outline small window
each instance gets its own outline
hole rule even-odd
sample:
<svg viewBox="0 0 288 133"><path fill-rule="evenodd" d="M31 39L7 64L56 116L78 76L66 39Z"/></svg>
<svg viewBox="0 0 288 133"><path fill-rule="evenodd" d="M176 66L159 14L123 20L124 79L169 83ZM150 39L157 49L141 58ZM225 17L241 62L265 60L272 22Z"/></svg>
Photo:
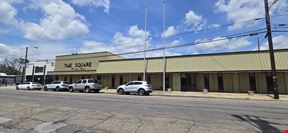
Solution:
<svg viewBox="0 0 288 133"><path fill-rule="evenodd" d="M135 82L134 85L141 85L143 83L141 82Z"/></svg>
<svg viewBox="0 0 288 133"><path fill-rule="evenodd" d="M126 85L134 85L134 82L130 82Z"/></svg>
<svg viewBox="0 0 288 133"><path fill-rule="evenodd" d="M55 84L60 84L61 82L60 81L56 81L56 82L53 83Z"/></svg>
<svg viewBox="0 0 288 133"><path fill-rule="evenodd" d="M96 83L95 80L91 79L90 80L89 78L88 83Z"/></svg>
<svg viewBox="0 0 288 133"><path fill-rule="evenodd" d="M82 83L87 83L87 80L82 80Z"/></svg>

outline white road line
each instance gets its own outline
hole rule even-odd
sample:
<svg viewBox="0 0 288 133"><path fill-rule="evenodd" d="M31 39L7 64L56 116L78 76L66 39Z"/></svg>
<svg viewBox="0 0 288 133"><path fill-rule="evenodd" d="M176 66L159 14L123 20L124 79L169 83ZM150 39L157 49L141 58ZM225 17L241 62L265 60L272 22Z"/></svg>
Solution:
<svg viewBox="0 0 288 133"><path fill-rule="evenodd" d="M0 124L7 122L13 119L10 118L0 117Z"/></svg>
<svg viewBox="0 0 288 133"><path fill-rule="evenodd" d="M34 130L39 132L40 133L49 133L56 132L56 130L65 126L67 126L67 124L63 123L58 123L54 124L53 122L48 122L44 123L40 123L42 124L36 126L34 129Z"/></svg>

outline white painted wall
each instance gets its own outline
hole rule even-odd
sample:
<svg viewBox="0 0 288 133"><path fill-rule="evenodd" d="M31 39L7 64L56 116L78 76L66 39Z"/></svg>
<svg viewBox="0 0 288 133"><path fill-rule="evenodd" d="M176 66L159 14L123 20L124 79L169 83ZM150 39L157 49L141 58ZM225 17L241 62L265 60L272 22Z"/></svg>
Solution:
<svg viewBox="0 0 288 133"><path fill-rule="evenodd" d="M33 67L34 65L36 69L36 66L40 67L44 67L45 64L46 66L46 74L47 76L47 71L54 71L55 67L55 63L54 61L42 60L38 60L40 61L31 62L27 65L26 70L26 76L30 76L32 75ZM43 72L39 73L34 73L34 75L43 75Z"/></svg>

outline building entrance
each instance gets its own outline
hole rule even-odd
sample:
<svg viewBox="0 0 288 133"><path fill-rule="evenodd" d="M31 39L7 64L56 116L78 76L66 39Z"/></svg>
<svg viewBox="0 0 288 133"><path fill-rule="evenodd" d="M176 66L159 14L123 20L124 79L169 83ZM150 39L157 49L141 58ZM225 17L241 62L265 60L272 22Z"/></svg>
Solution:
<svg viewBox="0 0 288 133"><path fill-rule="evenodd" d="M196 75L191 73L182 73L181 76L181 91L196 91Z"/></svg>

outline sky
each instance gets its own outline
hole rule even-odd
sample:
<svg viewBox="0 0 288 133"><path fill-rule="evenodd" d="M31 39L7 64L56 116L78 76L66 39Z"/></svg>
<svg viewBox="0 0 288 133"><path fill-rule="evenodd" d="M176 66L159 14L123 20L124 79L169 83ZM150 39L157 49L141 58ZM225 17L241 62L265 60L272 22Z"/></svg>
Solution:
<svg viewBox="0 0 288 133"><path fill-rule="evenodd" d="M0 0L0 60L6 58L24 58L25 52L25 47L29 47L28 54L28 59L33 60L47 59L54 60L56 55L68 55L74 53L83 53L107 51L117 54L144 50L146 40L147 49L154 49L166 47L165 54L168 56L213 53L258 50L258 38L261 51L268 48L267 39L261 31L265 31L264 6L263 0L165 0L165 17L163 17L163 0ZM288 41L287 26L276 26L279 24L288 24L288 0L269 0L272 30L285 31L287 32L273 32L274 49L281 49L288 48ZM157 57L163 55L163 50L147 52L147 57ZM246 32L247 33L260 33L257 35L231 38L228 36ZM143 57L143 53L122 55L127 58ZM147 27L145 36L145 4L147 11ZM162 24L165 19L165 25Z"/></svg>

